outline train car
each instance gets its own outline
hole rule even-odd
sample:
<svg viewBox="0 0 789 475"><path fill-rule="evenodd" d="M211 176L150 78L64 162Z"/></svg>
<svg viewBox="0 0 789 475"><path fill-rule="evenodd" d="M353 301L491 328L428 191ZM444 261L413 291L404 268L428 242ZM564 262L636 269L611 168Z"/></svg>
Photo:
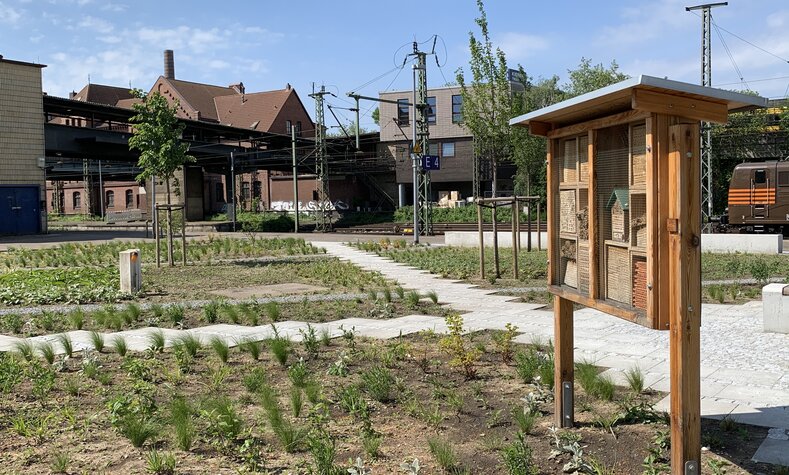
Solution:
<svg viewBox="0 0 789 475"><path fill-rule="evenodd" d="M789 161L744 162L736 166L733 172L729 189L727 214L721 217L721 226L723 230L753 233L779 233L789 237Z"/></svg>

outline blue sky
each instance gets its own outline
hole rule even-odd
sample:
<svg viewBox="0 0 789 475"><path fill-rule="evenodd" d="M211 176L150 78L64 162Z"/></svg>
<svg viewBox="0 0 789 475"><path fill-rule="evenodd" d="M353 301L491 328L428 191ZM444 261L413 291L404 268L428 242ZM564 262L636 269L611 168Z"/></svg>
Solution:
<svg viewBox="0 0 789 475"><path fill-rule="evenodd" d="M338 106L350 106L344 94L352 90L371 96L385 89L410 89L410 68L392 72L366 86L362 85L399 65L413 40L425 41L439 34L437 50L442 69L431 58L428 63L429 86L441 86L455 78L455 70L468 62L468 31L476 29L477 8L473 0L433 0L386 2L371 0L278 2L262 1L0 0L0 53L7 58L45 63L44 88L50 94L64 96L90 82L148 89L162 72L162 50L175 49L176 78L222 85L243 81L249 92L281 88L288 82L296 88L309 111L314 107L308 96L313 82L324 85L340 97L329 101ZM607 64L613 59L629 75L648 74L696 83L700 80L700 18L683 8L695 2L674 0L586 1L557 0L550 2L488 0L486 5L493 42L503 49L512 67L520 63L532 77L558 75L563 79L583 56ZM789 59L789 3L785 0L730 0L728 6L712 10L717 25L781 58ZM789 87L789 64L721 30L722 36L749 87L770 98L784 97ZM744 88L717 34L713 29L713 84L726 88ZM361 120L365 126L373 126L369 114Z"/></svg>

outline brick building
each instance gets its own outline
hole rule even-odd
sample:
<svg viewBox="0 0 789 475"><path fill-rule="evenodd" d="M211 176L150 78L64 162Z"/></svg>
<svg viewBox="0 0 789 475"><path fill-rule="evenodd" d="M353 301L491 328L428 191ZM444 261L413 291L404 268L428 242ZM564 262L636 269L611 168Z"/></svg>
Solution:
<svg viewBox="0 0 789 475"><path fill-rule="evenodd" d="M9 60L0 56L0 128L0 234L25 234L46 231L45 197L45 177L43 162L45 154L44 123L41 69L44 65Z"/></svg>

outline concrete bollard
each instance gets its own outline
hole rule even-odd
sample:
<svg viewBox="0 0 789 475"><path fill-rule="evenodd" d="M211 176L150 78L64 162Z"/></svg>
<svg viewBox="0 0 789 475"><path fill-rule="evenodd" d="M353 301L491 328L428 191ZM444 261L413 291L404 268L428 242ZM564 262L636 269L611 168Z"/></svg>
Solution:
<svg viewBox="0 0 789 475"><path fill-rule="evenodd" d="M142 281L141 266L141 258L139 249L131 249L120 252L119 258L120 278L120 288L121 292L132 294L136 294L141 288Z"/></svg>
<svg viewBox="0 0 789 475"><path fill-rule="evenodd" d="M762 291L763 313L763 328L765 332L785 333L789 334L789 286L783 284L775 283L764 286Z"/></svg>

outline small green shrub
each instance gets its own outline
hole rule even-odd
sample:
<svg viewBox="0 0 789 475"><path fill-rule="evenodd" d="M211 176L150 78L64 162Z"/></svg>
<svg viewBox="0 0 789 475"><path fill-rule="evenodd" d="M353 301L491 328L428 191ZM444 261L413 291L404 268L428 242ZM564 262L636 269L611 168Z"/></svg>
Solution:
<svg viewBox="0 0 789 475"><path fill-rule="evenodd" d="M253 394L257 394L266 382L265 370L261 367L257 366L252 369L252 371L244 377L242 381L247 391Z"/></svg>
<svg viewBox="0 0 789 475"><path fill-rule="evenodd" d="M279 303L275 301L270 301L263 305L264 311L268 318L273 322L278 322L281 317L281 311Z"/></svg>
<svg viewBox="0 0 789 475"><path fill-rule="evenodd" d="M514 349L514 340L517 333L518 327L510 323L506 323L505 330L495 332L493 335L494 344L497 352L500 356L503 362L506 364L510 363L513 359Z"/></svg>
<svg viewBox="0 0 789 475"><path fill-rule="evenodd" d="M532 449L526 444L523 433L519 432L517 435L517 439L503 449L501 456L505 467L509 475L537 475L538 469L534 464L532 458Z"/></svg>
<svg viewBox="0 0 789 475"><path fill-rule="evenodd" d="M166 309L166 315L169 320L173 325L178 327L182 326L184 319L185 313L185 309L183 305L178 304L169 305Z"/></svg>
<svg viewBox="0 0 789 475"><path fill-rule="evenodd" d="M463 319L461 315L453 312L445 317L446 324L450 333L439 341L439 348L450 356L449 364L453 367L458 367L462 369L464 376L467 380L472 379L476 376L476 363L481 354L480 349L467 347L463 339Z"/></svg>
<svg viewBox="0 0 789 475"><path fill-rule="evenodd" d="M299 360L299 361L288 368L288 375L293 385L299 388L304 388L308 380L309 373L306 365L303 360Z"/></svg>
<svg viewBox="0 0 789 475"><path fill-rule="evenodd" d="M207 323L212 324L216 323L218 319L219 313L220 303L212 300L208 303L204 305L202 309L204 318Z"/></svg>
<svg viewBox="0 0 789 475"><path fill-rule="evenodd" d="M512 411L513 418L517 425L520 432L524 434L530 434L537 420L539 413L529 410L524 409L526 408L515 407Z"/></svg>
<svg viewBox="0 0 789 475"><path fill-rule="evenodd" d="M320 345L315 329L308 323L306 329L300 329L299 331L302 336L302 343L304 347L305 351L310 358L314 358L318 356Z"/></svg>

